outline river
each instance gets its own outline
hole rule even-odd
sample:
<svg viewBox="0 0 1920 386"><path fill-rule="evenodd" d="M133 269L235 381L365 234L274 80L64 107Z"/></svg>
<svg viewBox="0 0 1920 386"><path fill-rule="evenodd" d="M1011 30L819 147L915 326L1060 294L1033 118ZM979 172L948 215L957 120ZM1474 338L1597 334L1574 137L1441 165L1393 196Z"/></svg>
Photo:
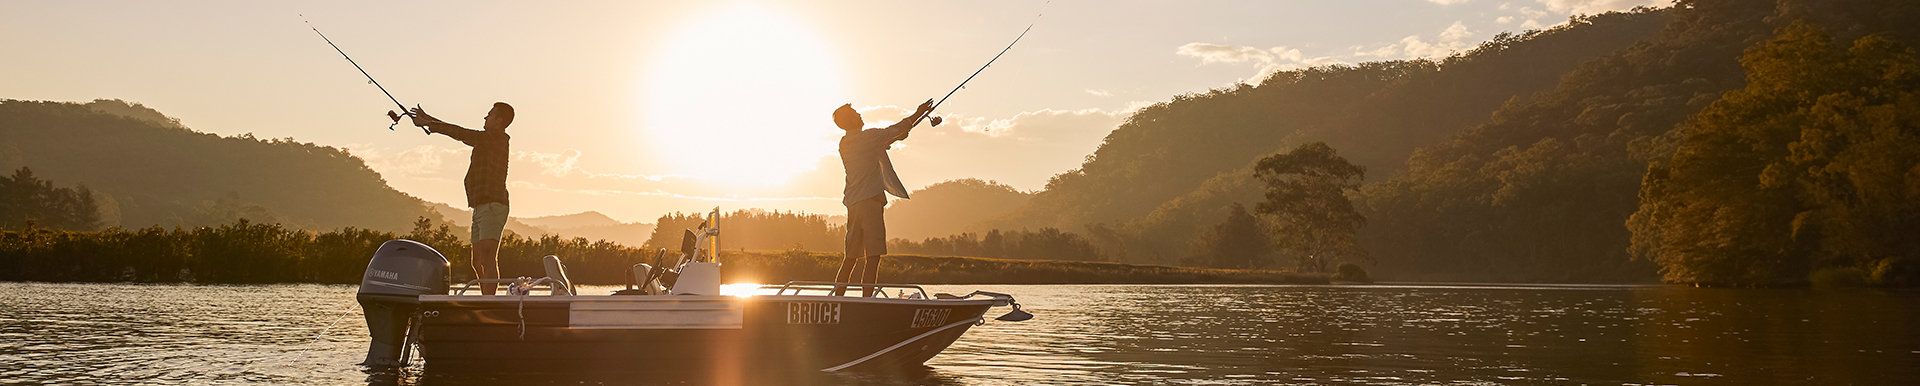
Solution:
<svg viewBox="0 0 1920 386"><path fill-rule="evenodd" d="M977 327L923 369L900 374L761 374L746 378L753 384L913 384L938 385L1095 384L1705 384L1920 385L1920 291L1702 289L1667 286L1544 286L1430 285L1317 286L965 285L928 287L929 291L961 293L977 289L1015 294L1036 319L1024 322L993 322ZM421 374L417 367L399 374L366 374L354 365L365 353L366 331L352 301L355 287L335 285L230 286L0 283L0 380L0 384L271 384L304 385L400 384L704 384L711 380L648 377L644 375L480 378L458 374ZM606 293L611 287L591 287L586 293Z"/></svg>

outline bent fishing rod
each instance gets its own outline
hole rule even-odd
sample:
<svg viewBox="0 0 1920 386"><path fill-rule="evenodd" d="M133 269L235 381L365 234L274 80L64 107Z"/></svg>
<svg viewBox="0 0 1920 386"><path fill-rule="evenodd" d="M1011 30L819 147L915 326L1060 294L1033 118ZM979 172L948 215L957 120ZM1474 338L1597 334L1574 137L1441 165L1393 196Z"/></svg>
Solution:
<svg viewBox="0 0 1920 386"><path fill-rule="evenodd" d="M931 125L937 127L942 123L943 119L937 116L934 116L930 113L935 110L949 98L982 72L989 67L1022 39L1037 23L1038 18L1045 15L1043 13L1035 17L1037 19L1032 23L1006 47L952 90L944 96L929 109L929 113L919 119L926 119L931 116ZM918 124L920 120L915 120L914 125Z"/></svg>
<svg viewBox="0 0 1920 386"><path fill-rule="evenodd" d="M394 122L388 128L393 131L395 127L399 123L402 116L411 117L415 116L408 109L370 75L341 49L315 27L301 15L310 28L338 52L368 79L370 83L374 85L393 101L399 109L399 114L391 109L386 115ZM431 131L424 127L420 127L424 132L430 135Z"/></svg>

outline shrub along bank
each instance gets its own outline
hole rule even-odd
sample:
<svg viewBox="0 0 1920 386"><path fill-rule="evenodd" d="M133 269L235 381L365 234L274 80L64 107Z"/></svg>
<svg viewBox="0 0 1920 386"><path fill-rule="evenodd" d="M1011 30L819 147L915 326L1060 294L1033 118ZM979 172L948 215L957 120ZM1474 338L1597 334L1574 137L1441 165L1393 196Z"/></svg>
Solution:
<svg viewBox="0 0 1920 386"><path fill-rule="evenodd" d="M401 237L425 243L450 258L456 282L471 279L467 248L449 228L421 219L408 234L348 228L323 233L242 221L217 227L114 229L95 232L79 232L32 227L0 230L0 281L115 282L235 284L288 283L357 284L372 253L383 242ZM1094 262L1000 259L915 255L890 255L882 266L883 282L945 284L1184 284L1231 283L1312 284L1329 282L1325 275L1297 274L1281 271L1207 269ZM556 254L568 266L569 276L580 284L622 284L627 266L653 260L657 252L610 242L552 236L529 238L511 235L503 240L499 263L505 275L542 276L540 257ZM732 250L720 253L726 282L780 283L791 280L831 280L841 260L838 253Z"/></svg>

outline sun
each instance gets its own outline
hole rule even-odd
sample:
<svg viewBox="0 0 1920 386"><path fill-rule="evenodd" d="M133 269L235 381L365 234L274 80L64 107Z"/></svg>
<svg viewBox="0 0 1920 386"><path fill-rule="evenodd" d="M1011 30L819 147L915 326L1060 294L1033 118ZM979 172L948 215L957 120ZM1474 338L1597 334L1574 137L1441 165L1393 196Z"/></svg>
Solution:
<svg viewBox="0 0 1920 386"><path fill-rule="evenodd" d="M673 168L673 173L702 179L746 185L769 186L783 185L799 173L813 170L822 158L834 152L840 131L831 123L831 112L845 101L843 72L830 48L807 26L755 4L740 4L687 24L660 50L645 77L645 123L658 156Z"/></svg>

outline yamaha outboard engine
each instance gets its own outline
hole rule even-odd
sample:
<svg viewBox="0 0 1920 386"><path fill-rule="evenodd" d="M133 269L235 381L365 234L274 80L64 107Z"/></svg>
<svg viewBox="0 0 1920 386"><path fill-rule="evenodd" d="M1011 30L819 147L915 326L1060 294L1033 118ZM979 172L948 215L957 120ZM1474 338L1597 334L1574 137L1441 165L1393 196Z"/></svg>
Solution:
<svg viewBox="0 0 1920 386"><path fill-rule="evenodd" d="M364 365L373 367L404 366L403 351L414 326L420 294L448 294L450 263L445 257L427 245L409 240L397 239L383 243L374 255L365 272L357 295L372 339Z"/></svg>

